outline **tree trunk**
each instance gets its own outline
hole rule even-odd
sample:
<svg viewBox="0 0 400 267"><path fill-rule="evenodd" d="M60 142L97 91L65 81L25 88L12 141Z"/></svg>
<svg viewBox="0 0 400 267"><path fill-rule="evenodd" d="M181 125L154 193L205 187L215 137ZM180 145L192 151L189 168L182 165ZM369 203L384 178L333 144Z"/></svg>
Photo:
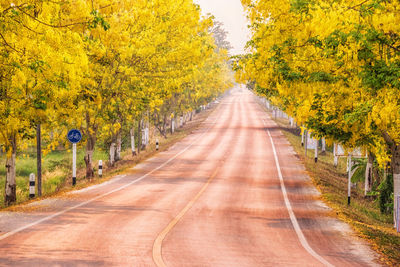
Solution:
<svg viewBox="0 0 400 267"><path fill-rule="evenodd" d="M94 135L88 134L87 139L86 149L84 159L86 167L86 178L89 179L94 177L93 164L93 154L94 152L96 139Z"/></svg>
<svg viewBox="0 0 400 267"><path fill-rule="evenodd" d="M374 160L371 154L372 153L368 153L368 161L366 167L365 178L365 182L364 195L366 196L369 191L370 193L372 181L372 176L373 160Z"/></svg>
<svg viewBox="0 0 400 267"><path fill-rule="evenodd" d="M132 155L135 156L136 154L135 143L134 128L133 126L130 132L131 138L131 147Z"/></svg>
<svg viewBox="0 0 400 267"><path fill-rule="evenodd" d="M167 117L166 113L163 117L163 125L162 130L162 134L166 139L167 129Z"/></svg>
<svg viewBox="0 0 400 267"><path fill-rule="evenodd" d="M16 202L16 152L17 148L16 143L16 138L15 134L14 134L10 141L11 149L11 154L10 156L8 152L7 154L6 163L6 171L5 192L5 205L8 206Z"/></svg>
<svg viewBox="0 0 400 267"><path fill-rule="evenodd" d="M113 167L115 164L115 157L116 143L112 142L114 143L111 143L110 147L109 156L109 166Z"/></svg>
<svg viewBox="0 0 400 267"><path fill-rule="evenodd" d="M119 129L117 136L115 156L115 160L117 161L121 160L122 141L121 132Z"/></svg>
<svg viewBox="0 0 400 267"><path fill-rule="evenodd" d="M338 155L337 157L338 151L338 144L336 143L334 143L334 152L333 150L334 158L334 167L337 167L338 165Z"/></svg>
<svg viewBox="0 0 400 267"><path fill-rule="evenodd" d="M146 147L146 130L144 121L142 118L140 125L141 123L141 150L144 150Z"/></svg>
<svg viewBox="0 0 400 267"><path fill-rule="evenodd" d="M393 182L394 204L394 213L393 211L394 219L394 226L397 227L397 222L396 218L398 218L398 213L396 208L397 206L397 197L400 196L400 144L398 144L390 137L388 133L383 131L382 135L386 143L387 144L391 151L391 170L393 174ZM386 169L385 167L385 171L386 173Z"/></svg>
<svg viewBox="0 0 400 267"><path fill-rule="evenodd" d="M41 138L41 124L37 124L36 134L37 154L37 190L39 198L41 195L42 197L42 157ZM52 137L51 137L52 139L54 138Z"/></svg>
<svg viewBox="0 0 400 267"><path fill-rule="evenodd" d="M86 129L87 141L85 154L84 159L86 167L86 178L89 179L93 177L94 177L93 164L93 155L95 147L96 141L96 131L97 131L96 127L91 128L91 124L93 126L90 121L90 115L87 111L86 116L86 123L87 127Z"/></svg>
<svg viewBox="0 0 400 267"><path fill-rule="evenodd" d="M352 157L350 153L348 155L348 161L347 159L348 165L347 163L348 179L348 205L350 205L351 201L351 188L352 182L351 184L352 169L351 171L352 167Z"/></svg>
<svg viewBox="0 0 400 267"><path fill-rule="evenodd" d="M393 144L392 147L391 170L392 168L393 173L393 177L394 207L394 218L398 218L398 211L396 210L397 204L397 199L400 195L400 145L396 144ZM395 227L397 227L397 222L395 219Z"/></svg>
<svg viewBox="0 0 400 267"><path fill-rule="evenodd" d="M150 128L150 124L148 120L146 123L146 146L148 146L150 142L150 134L149 130Z"/></svg>
<svg viewBox="0 0 400 267"><path fill-rule="evenodd" d="M138 123L138 140L137 138L138 142L137 149L138 154L140 154L141 147L141 143L140 142L142 137L141 134L141 130L142 132L141 126L142 120L139 120Z"/></svg>
<svg viewBox="0 0 400 267"><path fill-rule="evenodd" d="M325 138L322 138L322 146L321 153L325 154L326 150L326 142Z"/></svg>
<svg viewBox="0 0 400 267"><path fill-rule="evenodd" d="M308 147L307 149L308 141L308 130L305 130L304 133L304 142L305 154L306 159L307 157L307 151Z"/></svg>

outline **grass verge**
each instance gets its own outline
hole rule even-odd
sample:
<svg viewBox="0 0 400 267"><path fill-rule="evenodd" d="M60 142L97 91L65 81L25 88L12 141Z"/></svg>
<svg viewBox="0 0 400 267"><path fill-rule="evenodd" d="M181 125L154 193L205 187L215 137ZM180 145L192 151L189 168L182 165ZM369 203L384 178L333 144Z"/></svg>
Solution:
<svg viewBox="0 0 400 267"><path fill-rule="evenodd" d="M115 167L108 167L105 160L108 156L107 152L101 150L96 148L93 157L94 166L101 158L103 161L103 175L101 178L97 176L97 167L95 165L96 177L92 179L85 179L84 148L78 148L77 153L77 183L75 187L72 187L71 169L72 169L72 152L69 150L60 150L51 152L43 158L42 166L43 171L42 180L42 198L29 199L29 173L36 173L36 163L35 152L31 151L18 155L17 160L16 169L17 175L16 179L17 185L17 202L13 205L9 207L5 207L3 201L0 201L0 209L10 211L24 211L23 205L30 202L65 193L74 190L105 182L118 174L126 172L128 169L159 152L164 151L198 128L202 122L206 119L213 109L212 108L195 115L194 120L187 123L182 128L176 129L175 134L168 134L166 138L157 135L160 141L160 146L157 152L155 148L155 138L153 138L145 150L141 151L139 155L133 156L129 148L122 152L122 160L116 162ZM5 160L3 156L0 156L0 196L4 196L5 180Z"/></svg>
<svg viewBox="0 0 400 267"><path fill-rule="evenodd" d="M335 168L333 165L333 157L332 148L328 149L323 155L319 154L318 163L314 163L314 150L309 150L306 158L304 148L301 144L300 130L289 127L289 121L285 119L279 118L275 120L283 133L291 144L301 160L304 164L308 173L314 184L322 194L322 199L335 211L338 218L350 224L357 234L359 236L368 241L373 249L379 253L381 263L390 266L399 266L400 260L400 236L393 227L393 215L381 214L378 204L376 200L364 197L363 190L363 184L358 184L352 191L351 205L347 206L347 184L346 159L342 157L339 161L339 166ZM272 114L270 113L272 119Z"/></svg>

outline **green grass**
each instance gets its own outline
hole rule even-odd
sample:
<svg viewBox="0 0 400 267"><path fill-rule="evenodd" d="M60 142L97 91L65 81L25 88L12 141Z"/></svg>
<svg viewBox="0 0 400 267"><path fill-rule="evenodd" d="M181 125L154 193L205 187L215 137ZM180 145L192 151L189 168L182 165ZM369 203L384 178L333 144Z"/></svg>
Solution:
<svg viewBox="0 0 400 267"><path fill-rule="evenodd" d="M72 169L72 152L69 150L58 150L48 153L42 160L42 195L47 196L55 193L64 187L71 175ZM29 176L32 172L37 176L36 163L36 155L33 151L33 149L29 149L29 151L17 154L16 169L17 199L17 204L25 202L29 199ZM0 195L4 197L5 179L6 172L5 169L5 155L3 154L0 158ZM77 149L77 168L84 168L84 148ZM95 165L99 159L107 160L108 156L106 152L96 149L93 157ZM5 208L3 201L0 201L0 208Z"/></svg>
<svg viewBox="0 0 400 267"><path fill-rule="evenodd" d="M325 155L319 155L318 163L314 163L314 150L309 150L305 158L304 147L301 146L301 138L299 135L299 130L291 129L285 119L276 120L282 132L287 138L303 162L313 182L322 194L322 198L335 211L337 216L344 221L349 223L358 234L360 236L368 240L372 246L381 256L382 263L392 266L398 266L400 259L400 234L396 233L393 227L393 216L389 214L381 214L377 200L364 198L363 183L359 183L356 188L352 189L352 197L350 206L347 205L347 185L346 158L340 158L338 168L333 167L333 157L332 148L329 148Z"/></svg>
<svg viewBox="0 0 400 267"><path fill-rule="evenodd" d="M117 162L115 167L111 168L106 165L108 158L108 152L97 147L93 155L93 166L95 171L97 171L98 160L103 160L103 177L89 180L85 178L84 147L78 147L77 152L77 182L76 189L103 182L109 179L114 175L125 171L136 163L140 162L156 153L154 137L147 149L136 156L132 156L130 149L123 150L121 154L123 159ZM59 192L64 192L72 189L71 185L72 169L72 150L54 150L42 158L42 196L45 197L53 195ZM36 153L34 148L30 148L26 151L22 152L17 155L16 169L17 197L17 204L9 208L11 210L17 210L24 207L18 205L23 203L29 200L29 177L30 173L36 173ZM214 109L211 109L196 115L195 119L182 128L178 128L173 135L169 134L167 139L158 135L160 142L160 151L166 150L172 145L186 136L192 131L198 128L202 121L206 119L208 115ZM5 180L5 155L0 153L0 196L4 199ZM0 209L5 208L3 199L0 199Z"/></svg>

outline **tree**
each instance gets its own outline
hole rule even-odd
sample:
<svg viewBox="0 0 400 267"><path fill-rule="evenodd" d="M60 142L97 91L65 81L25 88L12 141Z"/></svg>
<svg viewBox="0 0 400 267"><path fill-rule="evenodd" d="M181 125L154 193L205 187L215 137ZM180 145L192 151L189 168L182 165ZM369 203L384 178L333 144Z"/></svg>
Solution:
<svg viewBox="0 0 400 267"><path fill-rule="evenodd" d="M255 2L243 0L252 22L253 37L249 44L251 54L238 58L236 65L240 78L255 81L257 91L266 95L276 104L282 107L290 115L296 117L297 121L311 129L316 135L340 142L349 148L362 146L374 153L382 167L390 158L394 181L394 191L397 196L400 192L399 116L400 112L398 67L399 63L399 36L397 27L399 19L395 12L399 7L399 3L375 0L367 1L265 1Z"/></svg>

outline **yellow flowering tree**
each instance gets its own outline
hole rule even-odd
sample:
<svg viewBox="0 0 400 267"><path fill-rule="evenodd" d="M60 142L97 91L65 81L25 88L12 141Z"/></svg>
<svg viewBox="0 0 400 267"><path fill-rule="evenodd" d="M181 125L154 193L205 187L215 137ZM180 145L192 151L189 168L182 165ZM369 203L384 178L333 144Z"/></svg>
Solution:
<svg viewBox="0 0 400 267"><path fill-rule="evenodd" d="M394 196L400 195L400 147L399 130L400 106L399 97L400 81L399 68L400 64L399 35L399 19L396 13L400 6L397 2L375 0L361 1L312 1L304 0L282 1L256 1L242 0L251 20L253 37L249 44L251 54L239 58L236 63L239 78L254 82L258 91L268 97L316 134L344 144L348 147L363 146L375 153L379 162L384 165L387 160L391 159L391 169L394 180Z"/></svg>

